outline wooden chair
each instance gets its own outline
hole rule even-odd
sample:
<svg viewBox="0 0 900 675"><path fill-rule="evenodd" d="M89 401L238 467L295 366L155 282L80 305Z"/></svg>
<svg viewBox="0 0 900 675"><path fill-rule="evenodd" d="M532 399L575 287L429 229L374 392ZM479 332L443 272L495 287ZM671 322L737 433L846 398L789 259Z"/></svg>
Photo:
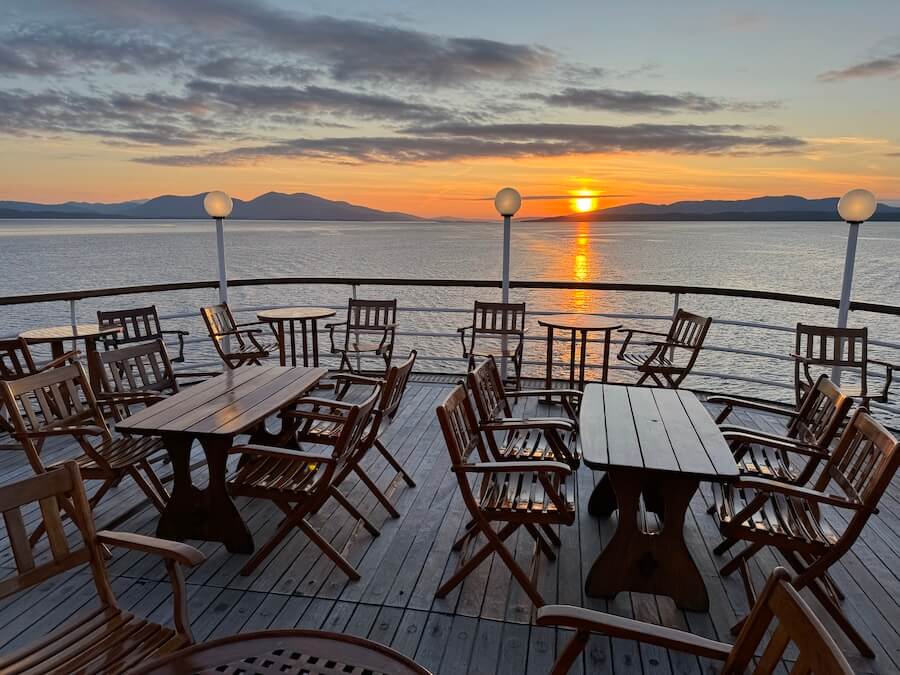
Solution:
<svg viewBox="0 0 900 675"><path fill-rule="evenodd" d="M790 673L824 675L851 675L854 671L829 633L789 581L789 573L782 568L775 568L733 645L720 642L672 628L587 609L560 605L545 606L538 610L537 624L543 626L558 626L574 629L576 633L559 655L551 671L552 675L565 675L585 648L592 632L624 640L629 640L723 662L719 672L728 675L751 673L758 675L782 672L782 659L789 644L797 650L789 655L794 662Z"/></svg>
<svg viewBox="0 0 900 675"><path fill-rule="evenodd" d="M900 365L868 358L868 328L839 328L808 325L798 322L795 333L794 372L795 398L799 403L804 394L814 384L818 374L812 371L836 368L848 371L856 379L855 386L849 383L842 383L843 388L859 399L862 406L868 408L872 400L881 403L887 402L895 368L900 370ZM879 392L871 392L868 381L868 367L871 363L885 368L884 384Z"/></svg>
<svg viewBox="0 0 900 675"><path fill-rule="evenodd" d="M354 581L361 577L353 566L308 523L307 517L317 512L329 497L333 497L358 520L362 521L374 536L379 533L337 489L335 478L341 475L347 464L357 451L369 425L370 416L378 400L379 388L360 404L350 404L338 401L314 398L300 399L298 406L308 405L313 409L292 411L293 416L309 419L340 422L341 431L330 455L312 453L259 445L236 446L229 452L241 454L241 461L236 472L228 481L228 490L232 495L266 499L273 502L285 515L273 536L259 548L241 570L241 574L249 575L294 528L298 528Z"/></svg>
<svg viewBox="0 0 900 675"><path fill-rule="evenodd" d="M367 474L361 464L367 453L374 447L404 480L409 487L416 487L414 481L379 438L385 424L390 422L397 414L418 353L413 349L405 362L389 369L386 380L350 374L339 374L335 376L338 392L346 392L348 385L356 384L375 387L381 391L378 402L372 412L369 427L360 442L357 451L347 462L334 480L334 486L339 486L352 471L357 475L393 518L399 517L399 513L387 497ZM306 418L298 432L297 438L299 442L334 446L339 441L343 423L328 419L318 419ZM287 411L284 416L289 417L294 413Z"/></svg>
<svg viewBox="0 0 900 675"><path fill-rule="evenodd" d="M500 373L493 356L489 357L467 375L468 388L475 402L479 420L479 429L484 433L492 456L496 461L544 459L549 459L567 464L573 469L577 469L580 463L576 440L578 424L578 418L572 400L580 402L582 392L575 390L505 390ZM549 393L560 396L568 417L514 417L510 400L531 397L542 397Z"/></svg>
<svg viewBox="0 0 900 675"><path fill-rule="evenodd" d="M16 570L0 581L0 599L88 563L99 600L98 608L80 614L77 618L21 649L0 657L0 673L123 673L147 660L170 653L192 643L182 566L194 567L205 559L203 554L191 546L137 534L96 530L77 464L70 461L55 469L18 482L0 486L0 508L6 525L5 534L12 549ZM106 546L120 547L133 551L158 555L164 559L173 591L175 629L155 623L126 611L118 606L105 565ZM43 563L35 559L25 531L21 508L38 504L49 536L50 559ZM62 524L61 507L73 516L79 538L77 542L70 541Z"/></svg>
<svg viewBox="0 0 900 675"><path fill-rule="evenodd" d="M552 525L571 525L575 518L574 494L566 487L566 478L571 475L570 466L554 461L514 461L490 462L465 386L458 385L436 411L464 503L472 518L463 535L454 545L453 550L464 550L456 571L437 591L436 597L443 598L493 553L497 553L534 604L539 607L545 603L535 583L539 568L537 556L543 553L551 560L557 559L555 553L545 539L544 534L558 547L561 541L552 529ZM516 561L515 555L506 548L505 541L522 526L536 541L532 568L534 576L530 578ZM486 544L470 555L468 550L481 534L486 538ZM477 461L471 462L472 452L477 454Z"/></svg>
<svg viewBox="0 0 900 675"><path fill-rule="evenodd" d="M807 391L798 409L790 407L725 396L708 397L707 402L724 406L716 420L734 453L742 474L777 480L805 486L813 476L817 467L830 456L832 442L842 427L853 404L853 399L845 394L829 380L828 375L822 374L811 389ZM735 407L759 411L784 417L786 421L785 434L778 435L751 428L723 424ZM802 463L792 462L792 457L800 459Z"/></svg>
<svg viewBox="0 0 900 675"><path fill-rule="evenodd" d="M900 462L900 442L863 409L857 409L843 432L836 448L811 488L771 480L749 477L723 487L717 499L717 511L724 540L714 551L720 556L739 540L750 543L719 570L726 576L740 570L748 596L752 599L754 593L747 561L766 545L777 549L795 572L792 582L798 591L808 587L863 655L872 658L875 654L846 616L838 603L844 598L827 575L828 570L851 548L871 515L877 511L879 501L892 479ZM839 518L822 519L820 510L828 505L841 513ZM843 531L835 531L831 525L844 522Z"/></svg>
<svg viewBox="0 0 900 675"><path fill-rule="evenodd" d="M679 308L667 333L632 329L622 329L627 334L616 357L636 367L640 375L636 384L641 386L649 377L656 385L677 388L691 371L700 353L712 320ZM648 343L649 349L629 352L628 348L635 333L663 338Z"/></svg>
<svg viewBox="0 0 900 675"><path fill-rule="evenodd" d="M80 354L76 351L69 351L59 357L38 365L35 361L29 346L23 338L0 339L0 380L15 380L30 375L36 374L75 361ZM1 398L0 400L0 435L10 435L14 432L14 428ZM21 445L10 443L0 443L0 449L21 449Z"/></svg>
<svg viewBox="0 0 900 675"><path fill-rule="evenodd" d="M225 303L201 308L201 314L215 348L223 362L230 370L245 365L259 365L262 359L267 357L279 348L277 338L261 339L262 329L252 326L269 325L260 321L237 324L228 305Z"/></svg>
<svg viewBox="0 0 900 675"><path fill-rule="evenodd" d="M329 330L330 350L332 354L340 355L339 371L346 371L359 375L364 374L360 367L354 368L351 359L351 355L359 359L366 355L381 357L385 363L384 374L389 369L395 341L397 304L397 300L363 300L350 298L348 302L346 321L329 323L324 326ZM336 341L335 332L340 328L344 333L343 345Z"/></svg>
<svg viewBox="0 0 900 675"><path fill-rule="evenodd" d="M46 438L71 436L75 439L82 454L75 459L85 480L101 480L101 485L89 502L92 509L107 492L126 476L130 476L158 510L162 511L170 496L148 461L163 449L160 439L149 437L113 437L94 395L85 372L80 362L11 381L0 382L0 390L13 424L15 438L20 442L35 473L42 474L58 465L44 466L39 453L40 445ZM32 543L36 542L44 530L39 526L31 536Z"/></svg>
<svg viewBox="0 0 900 675"><path fill-rule="evenodd" d="M351 635L304 629L281 629L237 634L195 645L155 660L136 670L132 675L182 675L193 672L238 674L289 673L316 675L374 675L378 674L401 675L429 675L428 671L397 651L376 642Z"/></svg>
<svg viewBox="0 0 900 675"><path fill-rule="evenodd" d="M165 342L165 336L169 335L176 336L178 345L178 355L170 360L174 363L184 363L184 338L190 333L182 330L162 330L157 310L155 304L147 307L119 310L97 311L98 325L105 327L111 326L121 328L120 332L103 336L102 340L106 349L113 349L132 344L158 340Z"/></svg>
<svg viewBox="0 0 900 675"><path fill-rule="evenodd" d="M493 355L511 359L514 371L513 377L507 379L515 390L520 389L524 342L526 307L525 303L503 303L475 301L474 305L472 323L457 329L463 347L463 358L468 358L468 370L474 370L476 357L484 358Z"/></svg>
<svg viewBox="0 0 900 675"><path fill-rule="evenodd" d="M131 345L105 352L95 352L91 353L92 367L100 383L100 390L95 395L99 403L110 408L116 420L121 420L130 415L132 406L148 406L178 392L179 387L164 345L160 338L149 342Z"/></svg>

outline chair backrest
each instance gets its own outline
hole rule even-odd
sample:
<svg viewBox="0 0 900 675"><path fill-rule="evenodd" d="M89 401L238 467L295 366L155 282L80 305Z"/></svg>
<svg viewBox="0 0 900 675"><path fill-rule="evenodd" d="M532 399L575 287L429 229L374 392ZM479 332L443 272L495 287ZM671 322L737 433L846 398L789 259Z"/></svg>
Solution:
<svg viewBox="0 0 900 675"><path fill-rule="evenodd" d="M83 367L79 362L71 365L63 366L11 381L0 381L0 389L16 437L26 450L26 454L34 470L39 473L45 471L39 452L39 447L35 442L35 432L40 432L51 428L93 426L100 428L100 439L107 441L113 439L95 397ZM88 443L81 438L80 443Z"/></svg>
<svg viewBox="0 0 900 675"><path fill-rule="evenodd" d="M526 303L511 303L474 301L471 343L474 347L476 335L487 337L520 336L524 335L525 325Z"/></svg>
<svg viewBox="0 0 900 675"><path fill-rule="evenodd" d="M781 671L783 655L790 644L796 649L789 656L794 662L792 673L823 675L850 675L854 672L838 646L808 605L789 582L789 573L779 566L773 572L743 626L721 671L728 674L751 673L762 675Z"/></svg>
<svg viewBox="0 0 900 675"><path fill-rule="evenodd" d="M347 323L348 330L356 330L363 331L367 330L382 331L392 324L396 322L397 300L376 300L354 299L350 298L348 302Z"/></svg>
<svg viewBox="0 0 900 675"><path fill-rule="evenodd" d="M698 352L702 346L712 321L711 317L706 317L689 312L680 308L676 313L668 332L666 340L683 347L691 348Z"/></svg>
<svg viewBox="0 0 900 675"><path fill-rule="evenodd" d="M406 361L398 365L392 366L388 371L378 407L382 415L391 419L396 415L403 397L409 378L414 366L418 351L412 349Z"/></svg>
<svg viewBox="0 0 900 675"><path fill-rule="evenodd" d="M129 344L144 342L156 339L162 339L161 326L155 304L151 306L121 310L97 311L98 324L102 327L118 327L122 331L104 336L104 344L108 348Z"/></svg>
<svg viewBox="0 0 900 675"><path fill-rule="evenodd" d="M437 407L436 412L453 466L462 466L471 462L471 453L476 452L478 456L476 461L485 462L489 460L486 449L468 393L464 385L458 384L442 403Z"/></svg>
<svg viewBox="0 0 900 675"><path fill-rule="evenodd" d="M34 360L27 342L22 338L0 339L0 380L11 380L20 378L33 373L37 369Z"/></svg>
<svg viewBox="0 0 900 675"><path fill-rule="evenodd" d="M93 518L77 465L73 460L53 470L13 483L0 486L0 507L6 528L4 536L9 540L16 569L9 575L0 579L0 600L84 563L90 563L96 588L103 606L115 606L115 600L106 570L101 549L97 544ZM21 509L36 503L39 507L48 536L51 557L49 561L38 564L33 555ZM72 546L67 537L60 514L61 505L71 515L81 539L78 546Z"/></svg>
<svg viewBox="0 0 900 675"><path fill-rule="evenodd" d="M842 328L810 325L798 323L796 327L795 340L795 353L805 359L806 363L795 360L795 385L799 396L802 377L816 377L814 373L809 372L809 366L820 366L824 368L838 367L852 371L853 375L859 379L860 391L863 395L867 392L868 328Z"/></svg>
<svg viewBox="0 0 900 675"><path fill-rule="evenodd" d="M161 339L150 341L105 352L95 352L91 353L92 367L100 382L103 393L127 394L132 393L177 393L178 387L168 355Z"/></svg>
<svg viewBox="0 0 900 675"><path fill-rule="evenodd" d="M467 385L473 396L480 419L486 421L502 417L512 417L512 411L505 390L500 373L493 356L489 356L478 366L467 373Z"/></svg>
<svg viewBox="0 0 900 675"><path fill-rule="evenodd" d="M357 449L364 441L368 441L366 430L370 428L377 429L380 419L380 411L376 411L376 405L381 394L381 387L379 384L366 400L353 406L344 418L339 437L333 449L333 455L339 462L344 461L353 456Z"/></svg>
<svg viewBox="0 0 900 675"><path fill-rule="evenodd" d="M864 522L875 508L892 479L900 462L900 442L863 408L858 408L844 430L836 447L817 480L814 488L824 492L833 481L843 492L849 500L867 507L856 512L844 536L857 534L862 525L854 526L856 520Z"/></svg>
<svg viewBox="0 0 900 675"><path fill-rule="evenodd" d="M242 348L245 343L240 333L234 333L236 325L233 315L227 303L222 303L217 305L201 307L201 314L209 334L218 353L223 357L228 353L224 348L223 342L227 339L233 340Z"/></svg>
<svg viewBox="0 0 900 675"><path fill-rule="evenodd" d="M819 376L814 387L807 392L802 401L797 415L788 425L788 435L801 441L812 444L824 449L828 448L840 429L854 402L852 398L844 393L824 373Z"/></svg>

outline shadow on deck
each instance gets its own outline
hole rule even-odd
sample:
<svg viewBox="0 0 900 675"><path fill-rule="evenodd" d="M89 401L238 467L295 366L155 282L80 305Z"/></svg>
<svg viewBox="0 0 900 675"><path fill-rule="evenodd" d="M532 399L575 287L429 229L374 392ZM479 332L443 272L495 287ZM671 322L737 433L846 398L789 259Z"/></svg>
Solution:
<svg viewBox="0 0 900 675"><path fill-rule="evenodd" d="M546 673L569 636L564 631L530 625L532 606L500 560L488 560L444 600L433 597L438 584L458 563L450 548L466 518L433 410L451 389L446 384L420 381L409 386L400 414L381 437L413 475L418 487L410 489L372 452L370 475L389 493L402 515L391 520L363 486L348 479L342 489L382 530L374 539L331 500L311 521L359 570L363 579L352 583L298 531L292 535L249 577L237 574L246 557L229 554L220 544L195 542L209 559L188 575L189 607L195 638L199 641L244 631L281 627L314 628L360 635L394 647L436 673ZM716 570L726 559L711 554L719 539L714 519L705 512L712 494L705 488L696 494L686 526L686 540L706 580L711 602L709 614L681 611L666 597L621 593L611 602L584 597L583 582L592 562L614 530L614 520L596 520L585 511L596 476L584 466L575 474L579 513L575 524L561 531L562 546L556 563L541 560L540 589L548 602L578 605L683 629L731 643L730 626L748 610L739 575L723 580ZM900 562L900 484L896 479L854 548L832 572L846 594L846 612L877 649L876 660L861 658L836 629L833 633L858 672L893 673L900 671ZM0 652L5 653L42 635L92 604L95 592L87 571L79 569L0 603ZM595 636L572 673L710 673L712 663L662 649ZM115 592L124 608L162 622L171 621L171 594L162 562L150 555L115 550L109 568ZM99 527L154 534L158 514L129 480L104 498L95 515ZM269 536L281 516L265 501L240 500L237 505L258 543ZM0 482L5 483L31 475L22 452L0 453ZM529 562L534 541L526 533L508 542L524 566ZM768 551L755 557L753 565L759 583L779 561ZM740 420L749 425L778 429L769 419L756 415ZM11 553L4 538L0 567L13 568ZM45 449L48 462L67 455L64 446ZM826 512L835 529L843 526L835 512ZM39 515L31 512L31 528Z"/></svg>

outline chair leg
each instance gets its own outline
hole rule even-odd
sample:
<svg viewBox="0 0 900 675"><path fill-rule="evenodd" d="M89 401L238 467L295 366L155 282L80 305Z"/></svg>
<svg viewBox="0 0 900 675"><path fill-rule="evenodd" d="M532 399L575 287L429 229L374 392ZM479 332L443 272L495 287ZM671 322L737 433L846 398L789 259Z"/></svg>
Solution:
<svg viewBox="0 0 900 675"><path fill-rule="evenodd" d="M310 525L306 521L304 518L300 518L297 525L310 539L316 545L339 567L343 570L351 580L358 580L361 578L357 570L326 540Z"/></svg>
<svg viewBox="0 0 900 675"><path fill-rule="evenodd" d="M240 571L241 576L247 576L251 574L275 548L297 525L296 521L301 519L306 516L305 508L299 515L284 504L278 504L282 511L289 511L291 515L282 520L272 537L255 552L248 562L244 565Z"/></svg>
<svg viewBox="0 0 900 675"><path fill-rule="evenodd" d="M754 543L749 545L735 556L735 557L720 569L720 576L729 576L735 571L746 561L762 549L763 544L758 543Z"/></svg>
<svg viewBox="0 0 900 675"><path fill-rule="evenodd" d="M141 465L147 478L156 491L160 496L164 502L168 502L170 495L162 482L157 475L148 461L144 460Z"/></svg>
<svg viewBox="0 0 900 675"><path fill-rule="evenodd" d="M128 468L127 472L138 486L145 494L156 508L161 512L165 509L165 503L161 497L154 489L147 480L140 472L136 465Z"/></svg>
<svg viewBox="0 0 900 675"><path fill-rule="evenodd" d="M365 528L371 535L376 537L380 535L380 530L377 528L347 500L345 496L338 490L336 486L332 486L328 492L334 497L336 501L348 511L352 517L358 521L362 522Z"/></svg>
<svg viewBox="0 0 900 675"><path fill-rule="evenodd" d="M490 555L499 547L503 548L503 542L517 529L519 524L515 523L507 523L499 532L494 532L490 525L483 525L476 523L473 533L486 533L489 529L493 537L466 561L457 570L435 593L435 597L443 598Z"/></svg>
<svg viewBox="0 0 900 675"><path fill-rule="evenodd" d="M513 556L498 537L496 533L492 531L484 533L490 542L492 539L497 552L508 568L537 608L542 607L545 603L543 598L533 583L532 580L518 564Z"/></svg>
<svg viewBox="0 0 900 675"><path fill-rule="evenodd" d="M399 518L400 514L390 501L359 465L355 463L353 470L370 491L388 512L392 518Z"/></svg>
<svg viewBox="0 0 900 675"><path fill-rule="evenodd" d="M556 555L539 530L533 524L525 524L526 529L532 536L535 540L539 549L549 560L554 561L556 560Z"/></svg>
<svg viewBox="0 0 900 675"><path fill-rule="evenodd" d="M818 579L811 579L806 585L854 645L864 657L871 659L875 658L875 654L868 643L849 620L844 612L832 599L827 591L823 588ZM798 590L802 587L798 585Z"/></svg>
<svg viewBox="0 0 900 675"><path fill-rule="evenodd" d="M481 531L476 528L476 524L474 520L470 520L465 527L465 532L452 546L451 550L456 551L460 551L471 536L476 536Z"/></svg>
<svg viewBox="0 0 900 675"><path fill-rule="evenodd" d="M561 540L551 526L545 523L540 526L544 532L553 544L553 545L557 547L561 546Z"/></svg>
<svg viewBox="0 0 900 675"><path fill-rule="evenodd" d="M577 631L573 637L566 645L554 663L551 675L567 675L576 659L585 649L590 635L589 631Z"/></svg>
<svg viewBox="0 0 900 675"><path fill-rule="evenodd" d="M388 462L402 477L409 487L415 487L416 483L384 445L380 440L376 438L374 444L376 448Z"/></svg>

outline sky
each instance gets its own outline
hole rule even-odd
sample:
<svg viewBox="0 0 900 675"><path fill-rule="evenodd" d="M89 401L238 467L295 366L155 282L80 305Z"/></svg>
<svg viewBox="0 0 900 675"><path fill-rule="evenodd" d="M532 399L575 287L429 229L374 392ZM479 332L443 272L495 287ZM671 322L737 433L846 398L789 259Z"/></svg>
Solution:
<svg viewBox="0 0 900 675"><path fill-rule="evenodd" d="M269 191L306 192L374 207L431 216L487 217L493 215L492 196L501 186L514 186L527 197L520 216L541 216L634 202L666 203L683 199L730 199L765 195L837 196L854 187L869 187L881 200L900 200L900 6L898 0L664 1L547 0L429 2L366 0L295 2L280 0L5 0L0 31L0 198L41 202L120 201L221 189L244 200Z"/></svg>

